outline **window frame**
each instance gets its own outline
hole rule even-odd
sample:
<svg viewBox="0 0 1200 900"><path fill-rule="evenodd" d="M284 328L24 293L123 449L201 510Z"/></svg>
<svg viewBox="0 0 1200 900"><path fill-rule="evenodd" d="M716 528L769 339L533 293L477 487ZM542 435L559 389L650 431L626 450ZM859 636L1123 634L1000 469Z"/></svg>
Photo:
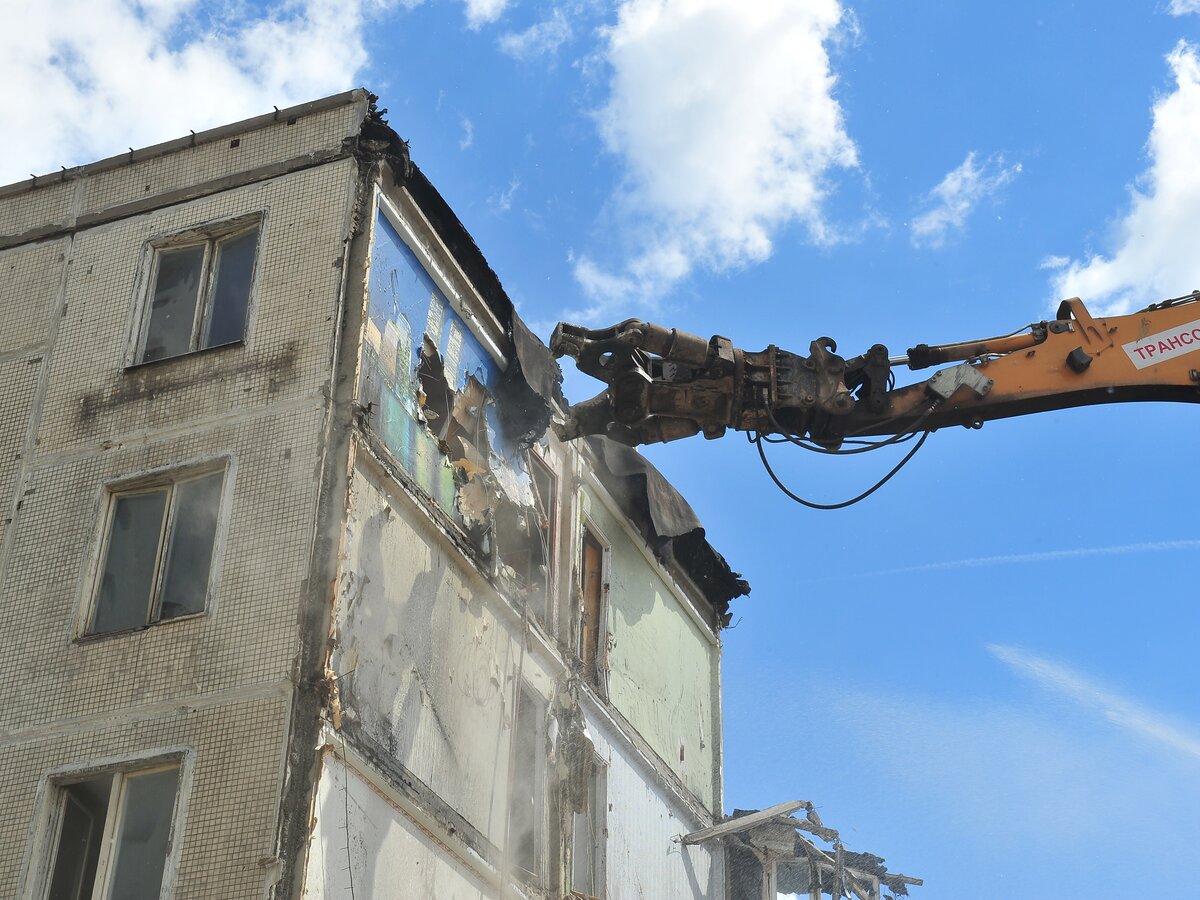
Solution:
<svg viewBox="0 0 1200 900"><path fill-rule="evenodd" d="M587 893L579 889L575 882L575 866L576 814L571 817L571 862L570 879L572 896L592 900L603 900L607 895L608 782L607 775L607 764L599 755L592 753L592 776L589 788L589 809L587 813L594 829L591 855L593 887L597 893Z"/></svg>
<svg viewBox="0 0 1200 900"><path fill-rule="evenodd" d="M125 369L132 369L192 356L197 354L246 344L251 330L251 321L255 306L267 217L263 210L229 219L224 219L153 237L146 242L141 276L137 288L136 318L133 325ZM204 247L188 349L183 352L150 360L144 359L161 259L165 251L179 250L199 246ZM216 286L215 271L219 245L243 236L256 231L258 235L248 288L242 334L240 339L208 347L199 346L202 336L211 323L213 294Z"/></svg>
<svg viewBox="0 0 1200 900"><path fill-rule="evenodd" d="M159 625L202 618L212 613L221 571L224 546L226 541L236 465L232 456L223 456L153 470L104 483L100 489L93 550L89 561L74 639L78 643L87 643L143 631ZM112 534L118 498L157 492L165 487L169 490L159 531L154 570L144 624L98 632L93 629L99 606L100 595ZM170 540L175 517L178 485L222 472L222 480L203 607L197 611L166 618L161 617L162 589L170 553Z"/></svg>
<svg viewBox="0 0 1200 900"><path fill-rule="evenodd" d="M532 490L535 498L534 511L539 514L544 513L547 521L545 554L546 572L544 595L541 603L542 623L549 629L554 629L555 607L554 599L557 595L558 573L558 542L560 530L559 519L561 508L559 475L548 460L532 447L526 454ZM548 498L542 498L534 471L540 472L548 482L551 493ZM544 510L539 508L539 501L548 501L548 508Z"/></svg>
<svg viewBox="0 0 1200 900"><path fill-rule="evenodd" d="M68 796L66 788L73 784L107 776L112 778L110 804L106 812L99 859L93 884L93 893L80 900L90 900L98 887L111 887L113 853L111 843L126 809L125 786L130 777L173 769L177 771L176 788L160 891L162 897L172 897L178 872L191 792L194 766L194 752L189 747L166 747L118 757L109 757L60 766L44 773L38 785L34 819L17 895L26 900L46 900L52 885L62 822L62 813Z"/></svg>
<svg viewBox="0 0 1200 900"><path fill-rule="evenodd" d="M540 888L548 884L549 849L548 845L549 823L549 796L547 778L547 735L549 703L528 681L522 681L518 695L522 710L531 705L535 712L533 737L534 751L531 763L533 790L533 836L534 870L527 869L512 853L513 841L512 825L515 796L512 783L508 785L506 804L506 832L505 839L509 849L508 859L511 870L521 878ZM519 710L513 717L513 730L519 729L521 715ZM518 742L514 741L510 743L510 754L516 751Z"/></svg>
<svg viewBox="0 0 1200 900"><path fill-rule="evenodd" d="M578 591L579 601L577 609L572 611L573 636L572 641L576 657L583 668L584 680L603 695L607 697L608 655L610 634L608 626L608 613L612 549L611 543L588 513L583 510L574 551L577 562L575 587ZM587 671L583 638L585 604L586 600L584 546L588 533L601 548L600 593L597 614L597 629L595 658L592 665L593 671Z"/></svg>

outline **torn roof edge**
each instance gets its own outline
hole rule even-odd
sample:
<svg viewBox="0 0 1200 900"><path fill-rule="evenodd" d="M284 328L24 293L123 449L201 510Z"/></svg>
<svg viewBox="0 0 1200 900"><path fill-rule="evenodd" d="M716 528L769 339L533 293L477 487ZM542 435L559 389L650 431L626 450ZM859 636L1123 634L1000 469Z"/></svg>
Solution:
<svg viewBox="0 0 1200 900"><path fill-rule="evenodd" d="M496 274L458 216L416 164L408 161L407 146L373 108L367 120L374 128L381 125L403 145L407 171L395 173L489 308L506 329L515 352L505 377L509 421L504 424L514 433L533 441L547 429L555 403L564 405L561 369L547 347L522 321ZM604 438L593 438L588 441L600 465L598 475L644 535L656 556L669 568L680 569L714 607L720 625L728 624L728 605L732 599L750 593L749 584L730 568L722 555L706 540L703 526L682 494L647 460L634 450Z"/></svg>
<svg viewBox="0 0 1200 900"><path fill-rule="evenodd" d="M655 554L669 569L673 567L683 571L714 608L722 626L728 624L728 606L733 599L750 593L750 586L738 573L733 571L720 553L707 541L705 530L689 503L653 464L634 449L607 438L594 436L585 439L599 463L597 474L630 518L644 535Z"/></svg>
<svg viewBox="0 0 1200 900"><path fill-rule="evenodd" d="M375 94L362 87L198 132L0 187L0 198L151 159L293 119L360 102L366 106L358 131L360 144L376 144L360 148L380 155L389 162L396 182L404 186L504 329L515 351L501 386L506 430L530 443L547 430L555 405L565 406L561 369L545 344L521 320L497 275L459 218L418 166L411 162L408 144L389 126ZM669 567L681 569L714 607L723 625L730 599L749 593L749 585L731 570L721 554L705 539L704 530L688 503L660 472L634 450L603 439L597 440L612 447L594 454L603 464L599 473L647 539L654 553Z"/></svg>

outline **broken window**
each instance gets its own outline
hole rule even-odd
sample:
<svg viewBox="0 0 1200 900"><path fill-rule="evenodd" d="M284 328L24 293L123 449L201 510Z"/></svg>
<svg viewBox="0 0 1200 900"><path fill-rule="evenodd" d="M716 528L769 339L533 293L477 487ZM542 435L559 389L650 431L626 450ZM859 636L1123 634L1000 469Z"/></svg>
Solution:
<svg viewBox="0 0 1200 900"><path fill-rule="evenodd" d="M110 492L102 560L88 634L119 632L205 611L225 473L223 469L151 481Z"/></svg>
<svg viewBox="0 0 1200 900"><path fill-rule="evenodd" d="M557 515L558 511L557 496L557 479L550 466L535 453L528 454L536 510L538 517L538 529L547 583L554 567Z"/></svg>
<svg viewBox="0 0 1200 900"><path fill-rule="evenodd" d="M163 875L172 844L172 828L179 782L179 764L173 763L139 770L110 772L82 779L57 783L51 829L51 856L45 898L52 900L155 900L161 895Z"/></svg>
<svg viewBox="0 0 1200 900"><path fill-rule="evenodd" d="M545 797L543 780L545 743L544 732L547 706L536 693L523 687L513 725L515 730L514 739L511 745L514 756L511 769L513 774L508 797L508 839L509 857L515 869L523 872L535 881L540 883L543 854L542 849L545 827Z"/></svg>
<svg viewBox="0 0 1200 900"><path fill-rule="evenodd" d="M578 639L579 655L585 675L593 684L600 686L602 673L605 663L605 653L607 638L603 620L604 575L605 547L595 532L585 524L582 534L580 558L580 586L581 598L580 621Z"/></svg>
<svg viewBox="0 0 1200 900"><path fill-rule="evenodd" d="M605 771L601 761L593 760L587 796L587 809L573 813L572 828L572 851L571 882L573 892L578 895L597 898L603 897L605 888L605 856L607 799L606 794Z"/></svg>
<svg viewBox="0 0 1200 900"><path fill-rule="evenodd" d="M260 220L256 217L248 223L245 219L215 228L186 232L155 245L136 361L143 363L238 342L243 340L259 240Z"/></svg>
<svg viewBox="0 0 1200 900"><path fill-rule="evenodd" d="M527 452L525 458L530 477L531 502L529 506L518 505L501 496L495 508L495 529L498 555L502 564L515 578L521 589L526 592L542 623L551 624L551 580L554 552L557 481L553 472L534 452Z"/></svg>

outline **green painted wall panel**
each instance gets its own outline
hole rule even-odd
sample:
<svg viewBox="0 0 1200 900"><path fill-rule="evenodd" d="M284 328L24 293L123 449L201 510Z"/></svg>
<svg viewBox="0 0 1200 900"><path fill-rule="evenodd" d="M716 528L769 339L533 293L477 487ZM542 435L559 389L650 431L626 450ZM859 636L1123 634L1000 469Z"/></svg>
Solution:
<svg viewBox="0 0 1200 900"><path fill-rule="evenodd" d="M606 623L609 635L608 690L611 702L710 811L714 803L715 700L720 651L703 632L628 533L586 486L582 491L581 506L609 544L609 586Z"/></svg>

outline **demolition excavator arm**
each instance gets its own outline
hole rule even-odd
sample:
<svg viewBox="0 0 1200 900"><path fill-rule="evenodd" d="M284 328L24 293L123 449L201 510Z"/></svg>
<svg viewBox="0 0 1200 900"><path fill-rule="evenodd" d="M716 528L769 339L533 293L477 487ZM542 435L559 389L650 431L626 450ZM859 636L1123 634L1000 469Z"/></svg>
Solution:
<svg viewBox="0 0 1200 900"><path fill-rule="evenodd" d="M919 345L894 358L881 343L852 358L838 355L836 342L826 336L811 342L807 356L771 346L759 352L742 351L724 337L703 338L633 319L607 329L588 329L563 323L554 330L550 348L556 356L571 356L582 371L607 383L606 389L594 398L572 406L556 429L564 440L599 433L630 445L670 441L701 433L712 439L733 428L756 436L808 442L830 451L856 436L909 435L955 425L977 427L985 421L1048 410L1103 403L1150 400L1200 402L1200 291L1121 316L1094 318L1079 299L1063 301L1054 320L1037 322L1007 336L941 345ZM941 366L926 380L895 388L895 368L918 370Z"/></svg>

